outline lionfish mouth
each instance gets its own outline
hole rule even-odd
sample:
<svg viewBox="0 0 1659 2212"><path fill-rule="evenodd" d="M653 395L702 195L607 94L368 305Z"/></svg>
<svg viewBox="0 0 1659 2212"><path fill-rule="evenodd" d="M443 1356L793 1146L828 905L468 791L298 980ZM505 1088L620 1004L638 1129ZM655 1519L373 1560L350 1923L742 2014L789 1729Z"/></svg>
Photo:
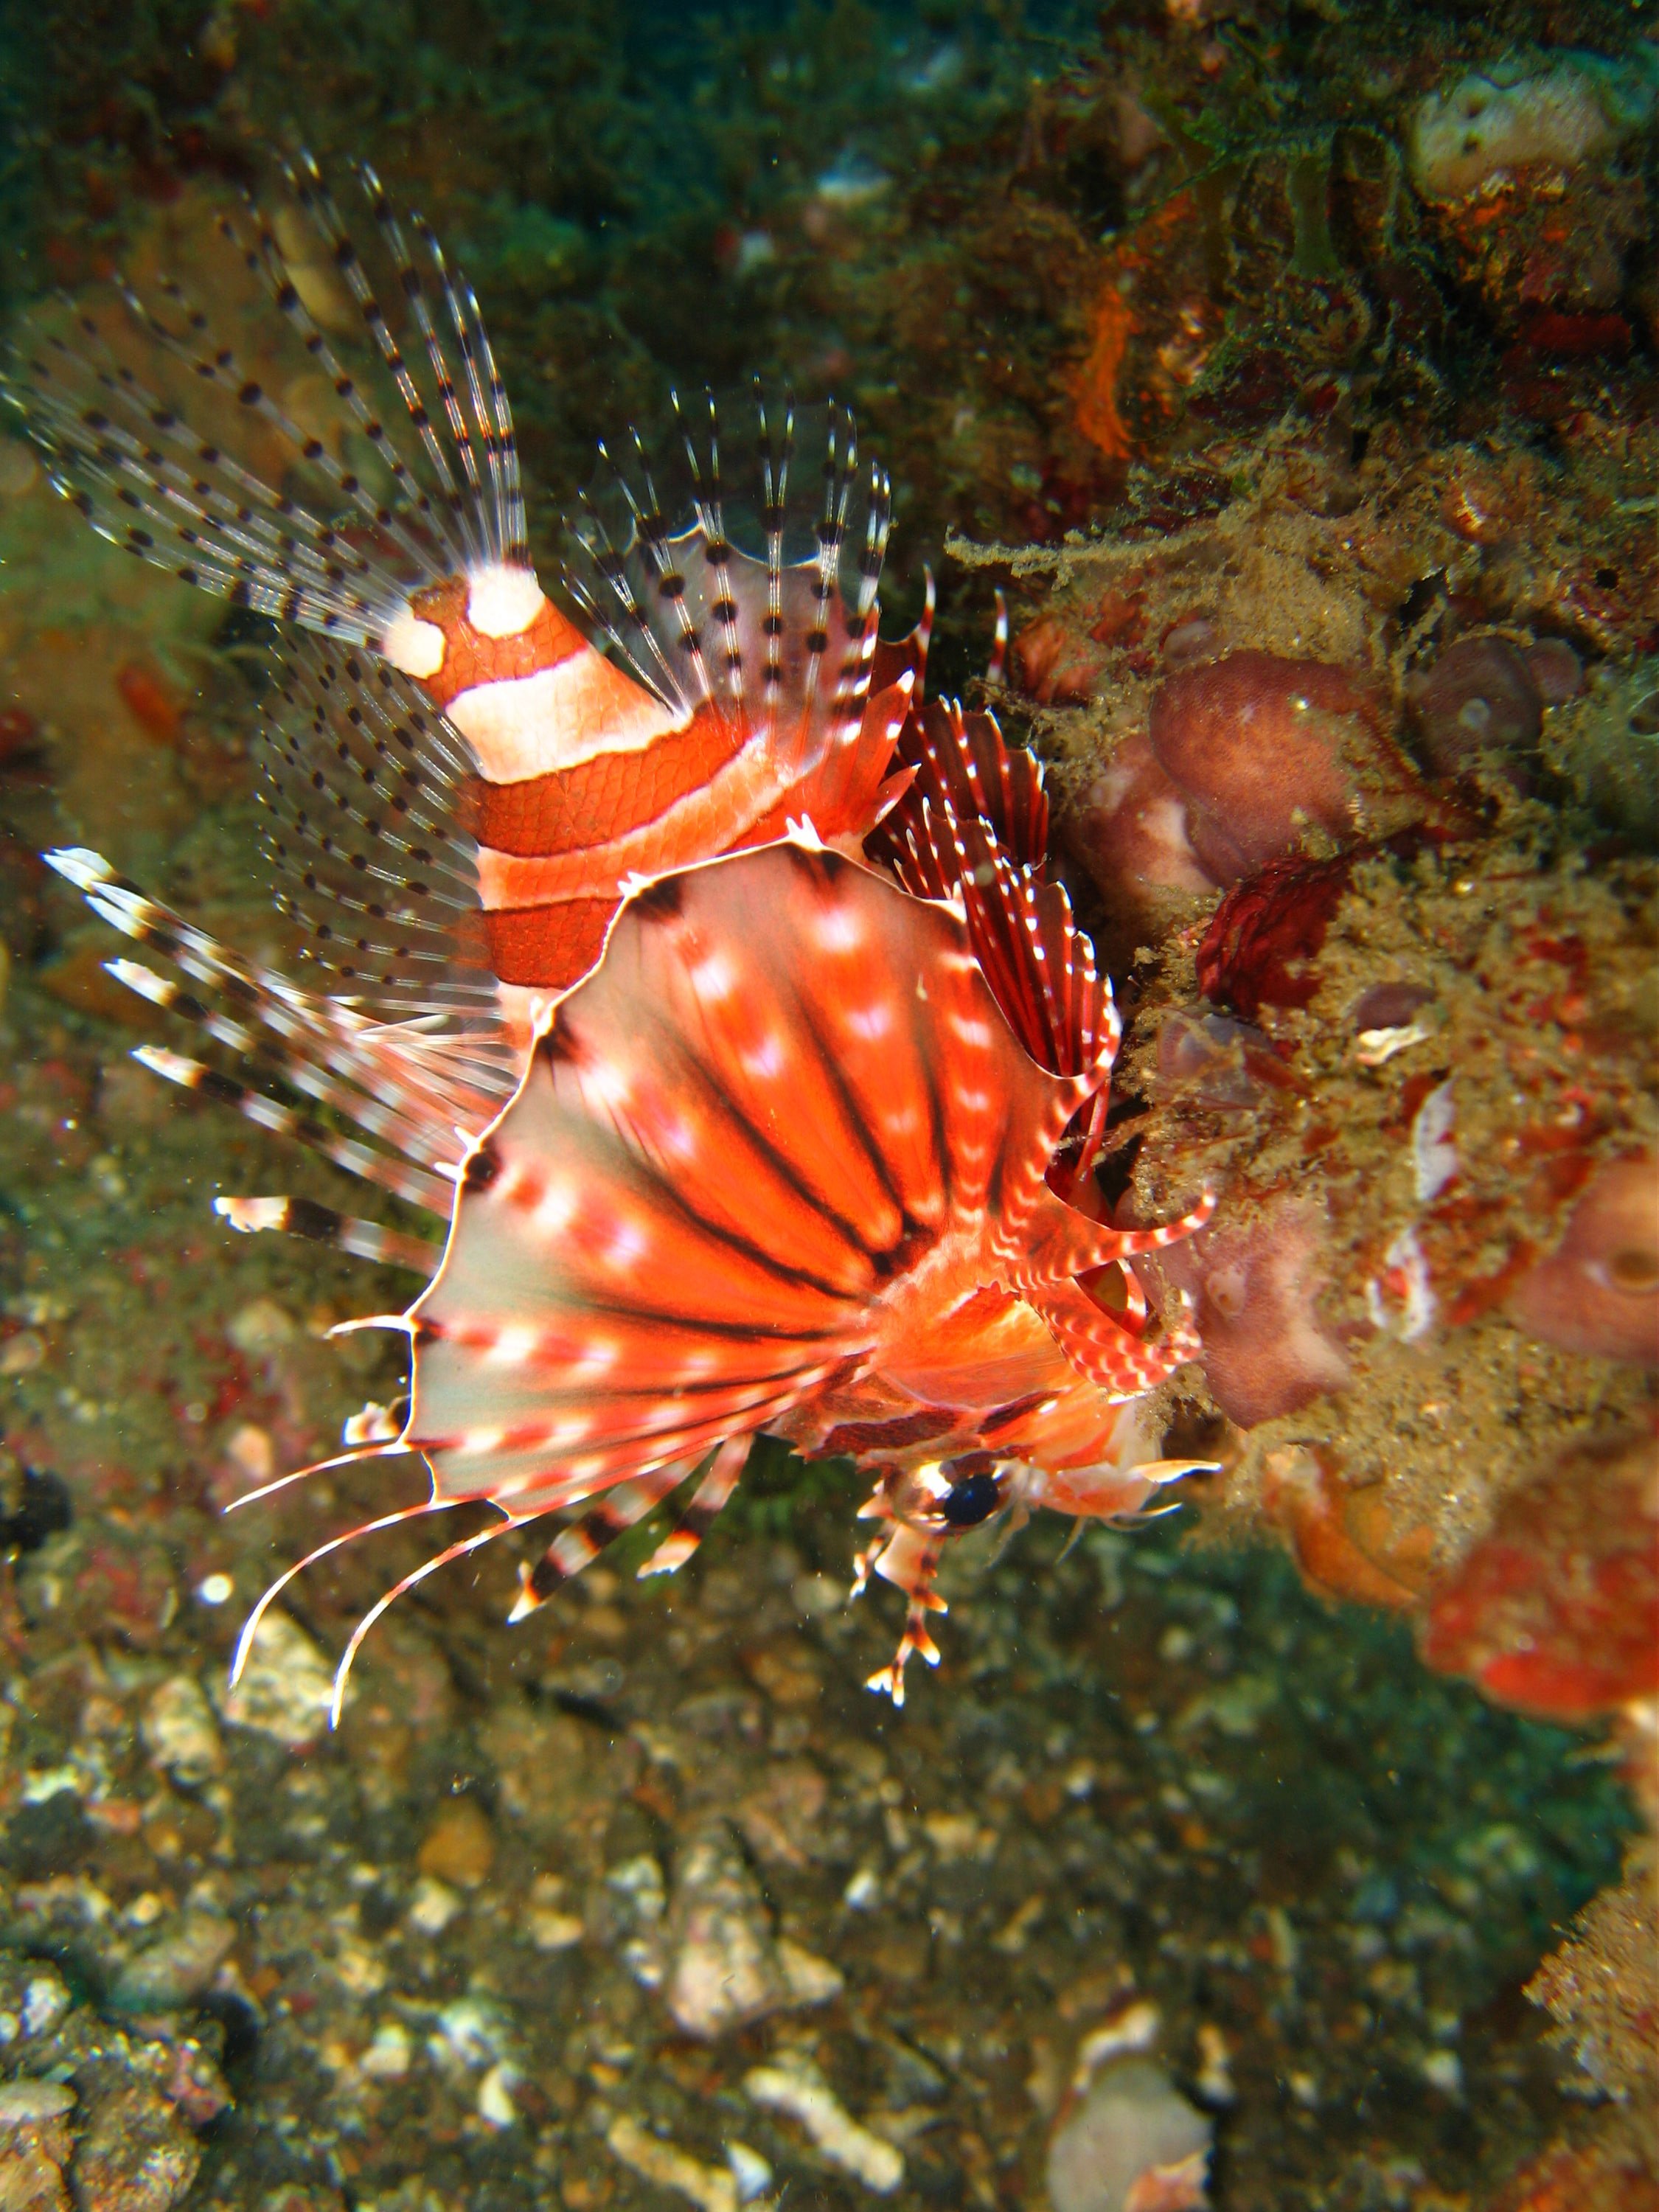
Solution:
<svg viewBox="0 0 1659 2212"><path fill-rule="evenodd" d="M681 1566L733 1491L757 1435L854 1455L874 1479L875 1541L855 1561L908 1600L899 1655L872 1680L902 1703L907 1657L939 1658L926 1625L942 1548L999 1514L1133 1514L1187 1463L1139 1460L1123 1413L1196 1350L1184 1315L1158 1330L1131 1261L1202 1227L1211 1202L1160 1230L1113 1229L1091 1179L1120 1030L1108 986L1048 866L1042 770L983 713L921 699L933 603L908 639L880 642L877 592L891 516L889 478L834 403L813 416L756 387L740 469L730 410L676 404L672 474L633 433L571 516L554 597L534 573L511 409L476 299L422 220L400 218L371 170L358 172L378 245L366 258L308 158L286 183L352 299L372 351L349 362L313 315L271 220L227 230L300 348L329 379L364 466L294 420L174 282L123 294L128 320L41 319L5 386L62 490L112 543L277 624L277 676L258 735L273 891L303 935L299 978L244 959L77 848L46 856L102 916L161 963L112 959L111 973L208 1041L206 1057L146 1045L138 1058L434 1218L441 1242L285 1196L217 1200L233 1229L295 1232L427 1279L394 1327L411 1346L407 1409L352 1424L342 1462L417 1452L432 1471L431 1496L326 1539L271 1585L246 1626L238 1672L267 1611L305 1567L372 1531L483 1501L500 1516L405 1576L353 1631L336 1678L335 1714L362 1638L394 1598L445 1565L549 1515L562 1524L521 1580L518 1619L678 1492L683 1502L641 1573ZM242 465L222 417L252 422L285 456L281 484Z"/></svg>

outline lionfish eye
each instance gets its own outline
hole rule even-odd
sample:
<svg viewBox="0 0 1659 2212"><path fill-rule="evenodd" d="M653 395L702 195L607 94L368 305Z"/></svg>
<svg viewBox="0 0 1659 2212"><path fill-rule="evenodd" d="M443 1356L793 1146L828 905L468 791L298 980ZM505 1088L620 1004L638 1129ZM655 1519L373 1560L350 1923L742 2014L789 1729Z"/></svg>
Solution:
<svg viewBox="0 0 1659 2212"><path fill-rule="evenodd" d="M1002 1487L995 1473L980 1470L955 1481L937 1508L946 1524L954 1528L964 1529L980 1525L999 1509Z"/></svg>

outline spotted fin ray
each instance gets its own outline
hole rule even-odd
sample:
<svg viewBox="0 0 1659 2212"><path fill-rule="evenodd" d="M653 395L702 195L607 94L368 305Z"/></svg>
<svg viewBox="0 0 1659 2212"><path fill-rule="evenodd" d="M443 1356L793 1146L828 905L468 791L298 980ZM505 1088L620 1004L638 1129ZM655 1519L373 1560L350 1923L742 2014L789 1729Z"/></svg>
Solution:
<svg viewBox="0 0 1659 2212"><path fill-rule="evenodd" d="M38 316L19 341L4 391L46 456L54 483L112 543L204 590L285 622L384 650L420 590L459 573L528 571L522 490L511 411L476 301L423 222L415 222L419 252L411 252L379 179L367 166L358 171L364 195L387 251L393 289L417 328L418 359L407 358L317 167L304 155L286 173L290 204L347 286L408 419L398 434L307 305L305 275L279 243L277 226L259 206L222 227L234 250L260 281L373 459L366 472L342 457L240 360L177 279L162 276L150 297L123 287L125 303L155 374L140 374L127 336L87 311ZM198 427L184 390L216 394L224 429L243 416L272 440L302 493L264 480L239 460L232 441Z"/></svg>

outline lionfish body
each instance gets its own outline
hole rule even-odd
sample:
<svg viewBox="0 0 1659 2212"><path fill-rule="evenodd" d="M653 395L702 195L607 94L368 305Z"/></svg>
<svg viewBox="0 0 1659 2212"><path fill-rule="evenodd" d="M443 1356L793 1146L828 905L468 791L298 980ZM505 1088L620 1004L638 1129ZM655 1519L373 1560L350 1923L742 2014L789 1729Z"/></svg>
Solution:
<svg viewBox="0 0 1659 2212"><path fill-rule="evenodd" d="M241 961L79 850L51 856L106 917L181 969L185 984L125 960L112 970L238 1054L252 1082L151 1048L142 1058L448 1220L443 1249L286 1199L218 1201L237 1228L287 1227L431 1274L398 1327L412 1346L408 1407L349 1429L356 1454L422 1453L433 1495L368 1527L487 1500L502 1517L439 1553L373 1608L346 1651L410 1581L549 1513L567 1522L523 1580L516 1619L684 1484L690 1497L642 1572L677 1568L730 1494L757 1434L856 1461L874 1477L875 1541L859 1560L908 1596L904 1641L875 1683L901 1700L907 1656L939 1657L925 1627L942 1546L998 1512L1130 1513L1188 1463L1143 1459L1134 1403L1196 1348L1181 1324L1154 1338L1129 1261L1199 1226L1206 1205L1170 1228L1124 1233L1101 1222L1091 1174L1119 1025L1061 888L1048 881L1042 775L985 714L916 701L927 635L878 647L875 595L889 520L886 477L861 478L851 418L830 410L804 556L788 556L794 412L759 404L761 556L732 544L713 403L703 441L685 434L691 520L671 531L642 447L634 478L616 471L622 543L589 505L574 525L565 588L608 655L545 595L530 565L511 420L476 305L417 224L435 279L431 299L375 181L365 180L438 400L429 408L328 198L309 168L298 181L407 408L426 468L404 461L305 308L267 226L249 252L378 457L376 491L290 426L174 291L182 328L132 302L161 348L286 432L350 520L329 523L244 472L114 359L52 341L29 360L22 408L66 492L127 550L296 628L266 752L279 896L303 919L331 988L312 993ZM367 1143L288 1101L292 1091L356 1123ZM364 1531L322 1544L267 1592L244 1635L300 1569Z"/></svg>

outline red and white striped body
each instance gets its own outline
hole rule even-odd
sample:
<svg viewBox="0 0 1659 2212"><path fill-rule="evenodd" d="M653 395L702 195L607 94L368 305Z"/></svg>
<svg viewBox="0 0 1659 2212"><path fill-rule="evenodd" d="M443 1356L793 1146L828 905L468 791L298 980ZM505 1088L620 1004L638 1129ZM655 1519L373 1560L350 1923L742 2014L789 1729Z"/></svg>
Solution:
<svg viewBox="0 0 1659 2212"><path fill-rule="evenodd" d="M504 1011L526 1037L555 1002L595 967L627 886L780 835L790 819L808 819L823 842L860 841L883 811L878 792L912 694L913 671L903 666L856 720L829 734L833 759L799 763L766 727L711 699L678 712L604 656L546 597L529 569L499 568L419 592L381 645L467 741L477 767L471 817L490 965L502 988Z"/></svg>

